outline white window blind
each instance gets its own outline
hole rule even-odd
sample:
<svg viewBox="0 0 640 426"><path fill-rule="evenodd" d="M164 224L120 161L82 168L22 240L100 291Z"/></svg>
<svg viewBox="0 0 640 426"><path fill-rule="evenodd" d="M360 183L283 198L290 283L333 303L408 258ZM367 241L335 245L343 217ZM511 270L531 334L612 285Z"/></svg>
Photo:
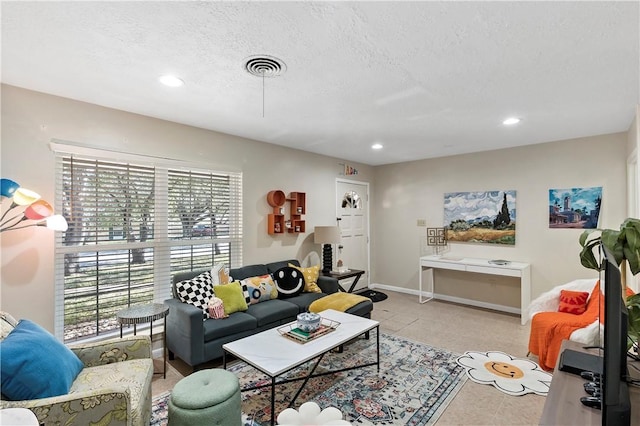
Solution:
<svg viewBox="0 0 640 426"><path fill-rule="evenodd" d="M137 161L108 160L108 154L95 157L58 152L56 174L56 209L62 212L69 225L69 229L56 238L56 334L66 342L96 337L119 328L116 318L117 311L132 305L163 301L171 296L171 275L176 271L206 268L221 262L233 267L241 264L242 242L242 177L240 173L193 170L164 163L159 159L142 157Z"/></svg>

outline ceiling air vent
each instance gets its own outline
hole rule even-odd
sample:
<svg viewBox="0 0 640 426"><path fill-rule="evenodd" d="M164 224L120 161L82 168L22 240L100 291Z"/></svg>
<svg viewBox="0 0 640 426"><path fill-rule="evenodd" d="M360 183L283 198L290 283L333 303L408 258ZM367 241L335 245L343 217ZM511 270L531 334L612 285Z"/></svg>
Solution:
<svg viewBox="0 0 640 426"><path fill-rule="evenodd" d="M257 56L252 56L246 59L244 67L247 72L255 76L262 77L276 77L282 74L286 71L286 65L281 59L266 55L255 55Z"/></svg>

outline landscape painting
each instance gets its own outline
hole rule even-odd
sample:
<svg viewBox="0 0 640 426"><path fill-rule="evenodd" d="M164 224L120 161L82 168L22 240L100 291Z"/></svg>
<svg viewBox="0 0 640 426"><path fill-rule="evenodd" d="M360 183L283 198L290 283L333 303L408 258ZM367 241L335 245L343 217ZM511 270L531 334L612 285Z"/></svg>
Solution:
<svg viewBox="0 0 640 426"><path fill-rule="evenodd" d="M602 187L589 187L585 188L549 189L549 228L566 228L593 229L597 227L602 198Z"/></svg>
<svg viewBox="0 0 640 426"><path fill-rule="evenodd" d="M464 192L445 193L444 198L444 225L447 230L447 240L451 242L466 242L515 245L516 235L516 190L506 191Z"/></svg>

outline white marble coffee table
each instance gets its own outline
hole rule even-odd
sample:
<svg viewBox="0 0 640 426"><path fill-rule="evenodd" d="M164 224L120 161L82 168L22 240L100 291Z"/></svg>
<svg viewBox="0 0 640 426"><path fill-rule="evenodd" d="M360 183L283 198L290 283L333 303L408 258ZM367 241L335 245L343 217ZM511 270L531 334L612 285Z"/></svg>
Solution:
<svg viewBox="0 0 640 426"><path fill-rule="evenodd" d="M290 406L294 404L296 399L310 378L343 371L375 365L379 372L379 325L377 321L329 309L318 313L324 318L341 323L338 327L333 331L307 343L301 344L282 336L276 327L223 345L224 352L223 361L225 370L227 361L226 354L230 353L262 372L271 378L271 384L242 389L246 391L271 386L271 425L275 420L275 385L304 380L301 386L291 401ZM355 338L376 328L376 362L367 363L339 370L314 374L315 370L321 361L324 355ZM277 381L277 377L307 362L318 358L305 377Z"/></svg>

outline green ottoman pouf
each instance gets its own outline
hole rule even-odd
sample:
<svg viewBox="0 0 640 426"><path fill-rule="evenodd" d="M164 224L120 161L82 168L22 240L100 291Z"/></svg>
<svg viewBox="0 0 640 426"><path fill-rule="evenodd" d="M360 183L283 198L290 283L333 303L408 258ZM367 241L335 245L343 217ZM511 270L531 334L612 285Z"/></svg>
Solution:
<svg viewBox="0 0 640 426"><path fill-rule="evenodd" d="M168 426L211 426L215 425L232 426L241 426L241 400L239 382L236 375L223 369L208 369L195 372L179 381L172 391L168 406Z"/></svg>

